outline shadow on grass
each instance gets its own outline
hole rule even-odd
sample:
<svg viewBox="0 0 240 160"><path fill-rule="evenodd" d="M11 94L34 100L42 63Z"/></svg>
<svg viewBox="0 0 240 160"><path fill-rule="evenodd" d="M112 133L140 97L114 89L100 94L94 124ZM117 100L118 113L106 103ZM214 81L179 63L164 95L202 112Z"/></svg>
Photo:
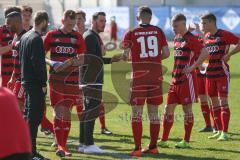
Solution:
<svg viewBox="0 0 240 160"><path fill-rule="evenodd" d="M205 147L207 148L193 148L197 150L203 150L212 151L216 152L214 151L219 152L227 152L225 153L229 152L232 153L236 153L240 154L240 150L232 150L217 148L209 148Z"/></svg>
<svg viewBox="0 0 240 160"><path fill-rule="evenodd" d="M190 156L185 155L173 154L171 154L161 153L156 155L148 154L143 154L142 157L144 159L164 159L181 160L228 160L226 159L222 159L210 157L206 157ZM69 159L79 160L80 159L134 159L129 154L121 153L106 153L102 154L88 154L90 155L84 154L74 155L70 158Z"/></svg>

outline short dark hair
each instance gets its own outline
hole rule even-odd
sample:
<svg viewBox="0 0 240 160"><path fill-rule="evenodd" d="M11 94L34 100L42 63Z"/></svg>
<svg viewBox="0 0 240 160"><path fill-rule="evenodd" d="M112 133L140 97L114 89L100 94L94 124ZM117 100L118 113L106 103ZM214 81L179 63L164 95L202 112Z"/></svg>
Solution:
<svg viewBox="0 0 240 160"><path fill-rule="evenodd" d="M95 12L92 17L92 20L97 20L98 18L98 16L103 15L101 16L106 16L105 12Z"/></svg>
<svg viewBox="0 0 240 160"><path fill-rule="evenodd" d="M212 13L206 13L200 16L200 17L202 20L205 19L209 21L210 22L214 22L216 25L217 18L216 20L216 16Z"/></svg>
<svg viewBox="0 0 240 160"><path fill-rule="evenodd" d="M146 15L147 14L151 16L152 16L152 10L147 6L140 6L138 9L139 14L141 17Z"/></svg>
<svg viewBox="0 0 240 160"><path fill-rule="evenodd" d="M77 10L76 13L76 15L81 15L86 21L86 13L85 12L81 10Z"/></svg>
<svg viewBox="0 0 240 160"><path fill-rule="evenodd" d="M186 16L184 14L180 13L177 14L172 17L172 22L185 21L186 23Z"/></svg>
<svg viewBox="0 0 240 160"><path fill-rule="evenodd" d="M40 25L45 19L48 23L48 19L49 21L48 15L46 11L42 10L43 11L37 11L34 16L34 23L36 26Z"/></svg>
<svg viewBox="0 0 240 160"><path fill-rule="evenodd" d="M8 18L17 18L15 17L21 18L21 13L14 11L10 13L5 17Z"/></svg>
<svg viewBox="0 0 240 160"><path fill-rule="evenodd" d="M5 18L9 13L14 12L14 11L17 12L21 13L21 8L17 6L9 6L5 9L4 14Z"/></svg>
<svg viewBox="0 0 240 160"><path fill-rule="evenodd" d="M21 6L21 11L24 12L30 12L32 15L33 11L32 7L26 5L22 5L24 6Z"/></svg>
<svg viewBox="0 0 240 160"><path fill-rule="evenodd" d="M66 18L75 19L76 17L76 12L72 10L66 10L63 14L63 18L66 19Z"/></svg>

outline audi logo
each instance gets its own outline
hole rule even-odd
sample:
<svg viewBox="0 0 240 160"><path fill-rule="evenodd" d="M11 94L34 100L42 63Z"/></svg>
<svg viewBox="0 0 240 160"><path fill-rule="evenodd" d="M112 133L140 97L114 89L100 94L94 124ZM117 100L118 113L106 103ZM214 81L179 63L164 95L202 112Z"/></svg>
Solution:
<svg viewBox="0 0 240 160"><path fill-rule="evenodd" d="M210 46L206 47L209 53L211 53L219 51L219 46L215 45L214 46Z"/></svg>
<svg viewBox="0 0 240 160"><path fill-rule="evenodd" d="M177 56L182 56L183 55L183 51L181 50L174 50L174 54L175 58Z"/></svg>
<svg viewBox="0 0 240 160"><path fill-rule="evenodd" d="M75 50L73 50L75 49L71 47L57 46L55 49L56 53L62 53L73 54Z"/></svg>

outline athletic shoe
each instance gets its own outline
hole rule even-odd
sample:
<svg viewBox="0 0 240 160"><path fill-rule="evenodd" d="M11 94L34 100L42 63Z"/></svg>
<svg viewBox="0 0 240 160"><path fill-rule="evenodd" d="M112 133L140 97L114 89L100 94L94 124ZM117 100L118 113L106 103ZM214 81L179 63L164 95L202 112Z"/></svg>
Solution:
<svg viewBox="0 0 240 160"><path fill-rule="evenodd" d="M32 160L50 160L50 159L43 157L41 154L37 153L32 156Z"/></svg>
<svg viewBox="0 0 240 160"><path fill-rule="evenodd" d="M56 155L60 157L65 157L65 153L63 149L59 149L56 151Z"/></svg>
<svg viewBox="0 0 240 160"><path fill-rule="evenodd" d="M177 148L182 148L182 149L186 148L190 148L190 146L189 142L187 142L184 140L183 140L179 142L174 146Z"/></svg>
<svg viewBox="0 0 240 160"><path fill-rule="evenodd" d="M65 156L71 157L73 155L69 152L68 152L67 148L63 147L62 146L62 150L64 151Z"/></svg>
<svg viewBox="0 0 240 160"><path fill-rule="evenodd" d="M142 156L142 152L141 149L136 149L132 151L131 154L132 157L141 157Z"/></svg>
<svg viewBox="0 0 240 160"><path fill-rule="evenodd" d="M50 135L52 132L50 130L43 128L42 127L40 131L44 133L46 135Z"/></svg>
<svg viewBox="0 0 240 160"><path fill-rule="evenodd" d="M208 137L208 139L217 139L221 134L221 132L219 131L213 135Z"/></svg>
<svg viewBox="0 0 240 160"><path fill-rule="evenodd" d="M217 140L220 141L228 141L229 139L229 135L227 134L228 133L222 132L220 136L219 136Z"/></svg>
<svg viewBox="0 0 240 160"><path fill-rule="evenodd" d="M159 153L158 150L157 146L153 148L152 148L148 146L148 147L145 148L140 151L143 153L147 153L154 154L158 154Z"/></svg>
<svg viewBox="0 0 240 160"><path fill-rule="evenodd" d="M169 143L168 145L167 141L164 141L160 140L159 139L158 144L161 148L169 148Z"/></svg>
<svg viewBox="0 0 240 160"><path fill-rule="evenodd" d="M213 130L212 126L205 126L205 127L199 130L199 132L212 132Z"/></svg>
<svg viewBox="0 0 240 160"><path fill-rule="evenodd" d="M94 154L95 153L99 154L97 153L104 153L104 151L97 146L95 145L87 145L89 146L85 146L84 151L84 153L90 154L93 153Z"/></svg>
<svg viewBox="0 0 240 160"><path fill-rule="evenodd" d="M113 133L106 128L102 128L101 130L101 134L110 135Z"/></svg>
<svg viewBox="0 0 240 160"><path fill-rule="evenodd" d="M213 128L213 132L214 134L218 132L219 131L215 128Z"/></svg>
<svg viewBox="0 0 240 160"><path fill-rule="evenodd" d="M84 153L84 150L86 146L82 144L80 144L78 150L78 152L83 153Z"/></svg>

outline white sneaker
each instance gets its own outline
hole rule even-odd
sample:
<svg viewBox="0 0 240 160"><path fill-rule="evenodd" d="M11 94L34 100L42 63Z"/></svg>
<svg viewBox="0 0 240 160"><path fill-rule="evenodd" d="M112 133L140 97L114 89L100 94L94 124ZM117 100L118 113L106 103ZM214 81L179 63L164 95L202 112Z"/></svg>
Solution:
<svg viewBox="0 0 240 160"><path fill-rule="evenodd" d="M78 152L83 153L84 153L84 148L85 150L86 145L80 144L78 150Z"/></svg>
<svg viewBox="0 0 240 160"><path fill-rule="evenodd" d="M95 145L88 145L90 146L85 146L84 151L84 153L104 153L104 151L97 146Z"/></svg>

